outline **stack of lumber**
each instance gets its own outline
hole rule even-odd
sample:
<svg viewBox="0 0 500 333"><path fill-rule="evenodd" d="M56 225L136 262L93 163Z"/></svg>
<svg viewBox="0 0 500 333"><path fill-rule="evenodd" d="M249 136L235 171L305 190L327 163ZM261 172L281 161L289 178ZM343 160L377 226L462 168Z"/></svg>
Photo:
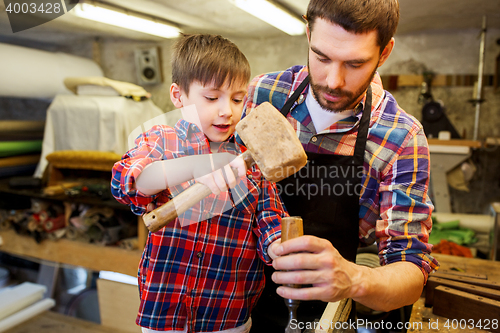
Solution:
<svg viewBox="0 0 500 333"><path fill-rule="evenodd" d="M458 261L451 267L446 263L443 268L430 275L425 290L425 307L432 307L432 312L434 315L455 320L457 324L463 323L465 326L470 325L487 327L487 331L494 332L500 332L499 322L500 316L500 277L495 270L490 270L489 266L497 263L492 261L476 259L470 259L471 261L464 260L460 264ZM451 257L446 255L444 258Z"/></svg>

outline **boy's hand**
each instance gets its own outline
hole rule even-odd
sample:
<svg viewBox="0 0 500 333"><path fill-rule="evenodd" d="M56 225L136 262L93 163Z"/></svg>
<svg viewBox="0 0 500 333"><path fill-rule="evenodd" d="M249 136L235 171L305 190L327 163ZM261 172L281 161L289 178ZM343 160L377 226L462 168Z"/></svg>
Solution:
<svg viewBox="0 0 500 333"><path fill-rule="evenodd" d="M241 157L237 157L227 165L222 168L215 171L209 174L196 178L195 179L196 181L205 185L210 188L213 194L219 195L220 193L228 190L228 188L233 188L236 186L237 182L235 175L235 173L232 169L236 170L238 177L244 177L246 174L246 165Z"/></svg>

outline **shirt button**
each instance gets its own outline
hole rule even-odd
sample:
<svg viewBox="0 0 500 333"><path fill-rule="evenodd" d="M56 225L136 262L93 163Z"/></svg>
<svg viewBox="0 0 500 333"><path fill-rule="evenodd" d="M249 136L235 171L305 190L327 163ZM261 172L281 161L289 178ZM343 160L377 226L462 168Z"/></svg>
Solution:
<svg viewBox="0 0 500 333"><path fill-rule="evenodd" d="M247 177L248 179L252 179L253 177L252 173L251 175L250 173Z"/></svg>
<svg viewBox="0 0 500 333"><path fill-rule="evenodd" d="M302 104L304 102L305 98L303 94L301 94L298 99L297 102L298 104Z"/></svg>
<svg viewBox="0 0 500 333"><path fill-rule="evenodd" d="M314 135L311 139L312 142L317 142L318 138L315 136Z"/></svg>
<svg viewBox="0 0 500 333"><path fill-rule="evenodd" d="M201 259L203 257L203 253L202 252L198 252L196 255L197 257Z"/></svg>

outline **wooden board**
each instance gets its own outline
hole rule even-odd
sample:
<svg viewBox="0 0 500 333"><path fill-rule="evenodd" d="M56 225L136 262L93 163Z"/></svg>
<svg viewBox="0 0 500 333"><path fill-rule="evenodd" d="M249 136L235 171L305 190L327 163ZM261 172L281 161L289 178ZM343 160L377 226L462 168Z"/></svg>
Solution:
<svg viewBox="0 0 500 333"><path fill-rule="evenodd" d="M500 261L494 261L482 259L474 258L467 258L449 255L439 254L431 253L439 262L441 266L440 270L435 273L437 273L441 270L453 270L457 269L462 272L469 273L486 275L490 281L500 282Z"/></svg>
<svg viewBox="0 0 500 333"><path fill-rule="evenodd" d="M5 332L6 333L83 333L116 333L116 330L104 327L96 323L67 316L51 311L46 311L46 312L31 319Z"/></svg>
<svg viewBox="0 0 500 333"><path fill-rule="evenodd" d="M13 255L36 258L75 266L79 266L96 271L106 270L125 274L133 276L137 276L137 271L142 252L142 250L132 251L110 246L105 247L81 242L62 239L56 241L48 240L44 240L39 244L32 238L18 235L15 231L12 230L0 231L0 236L3 240L3 244L0 248L0 251L6 252Z"/></svg>
<svg viewBox="0 0 500 333"><path fill-rule="evenodd" d="M451 319L457 319L456 324L461 325L464 330L468 328L468 325L477 326L479 322L483 325L489 324L488 331L495 332L500 332L499 322L500 318L500 301L498 301L457 290L444 286L438 286L435 290L435 294L433 308L433 313L440 316L445 316ZM496 320L496 324L492 321Z"/></svg>
<svg viewBox="0 0 500 333"><path fill-rule="evenodd" d="M410 326L407 333L433 333L437 332L442 333L463 333L465 330L448 325L452 319L437 315L432 313L432 308L424 306L425 301L424 297L420 297L420 299L414 304L410 320ZM458 270L470 274L475 274L486 275L490 281L500 281L500 261L494 261L475 258L467 258L441 254L435 254L431 254L438 260L441 266L440 270ZM467 333L484 333L489 332L478 328L466 329ZM434 274L429 275L433 276Z"/></svg>
<svg viewBox="0 0 500 333"><path fill-rule="evenodd" d="M431 275L431 276L444 279L460 282L469 284L477 286L481 286L487 288L495 289L496 290L500 290L500 282L499 282L495 280L486 279L488 280L472 278L453 274L440 273L438 270L437 272Z"/></svg>
<svg viewBox="0 0 500 333"><path fill-rule="evenodd" d="M500 291L498 290L477 286L466 283L449 280L435 277L431 276L428 280L425 289L425 306L432 306L434 301L434 295L435 289L439 286L446 286L454 289L463 291L480 296L489 298L500 301Z"/></svg>
<svg viewBox="0 0 500 333"><path fill-rule="evenodd" d="M113 328L117 332L141 333L141 328L135 323L140 303L138 288L138 286L102 279L98 279L97 282L98 295L101 324L106 327Z"/></svg>

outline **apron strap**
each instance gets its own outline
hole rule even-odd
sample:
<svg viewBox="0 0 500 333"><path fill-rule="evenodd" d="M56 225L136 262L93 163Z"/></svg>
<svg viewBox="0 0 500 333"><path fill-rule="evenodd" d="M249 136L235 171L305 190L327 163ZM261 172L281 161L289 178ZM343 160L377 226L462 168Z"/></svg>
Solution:
<svg viewBox="0 0 500 333"><path fill-rule="evenodd" d="M287 115L290 111L293 105L305 88L309 82L309 77L308 75L285 103L281 110L281 113L286 117Z"/></svg>
<svg viewBox="0 0 500 333"><path fill-rule="evenodd" d="M365 104L362 117L360 121L355 148L353 159L353 164L358 165L363 165L364 158L364 154L369 126L369 122L371 117L372 95L372 90L370 85L367 90Z"/></svg>

